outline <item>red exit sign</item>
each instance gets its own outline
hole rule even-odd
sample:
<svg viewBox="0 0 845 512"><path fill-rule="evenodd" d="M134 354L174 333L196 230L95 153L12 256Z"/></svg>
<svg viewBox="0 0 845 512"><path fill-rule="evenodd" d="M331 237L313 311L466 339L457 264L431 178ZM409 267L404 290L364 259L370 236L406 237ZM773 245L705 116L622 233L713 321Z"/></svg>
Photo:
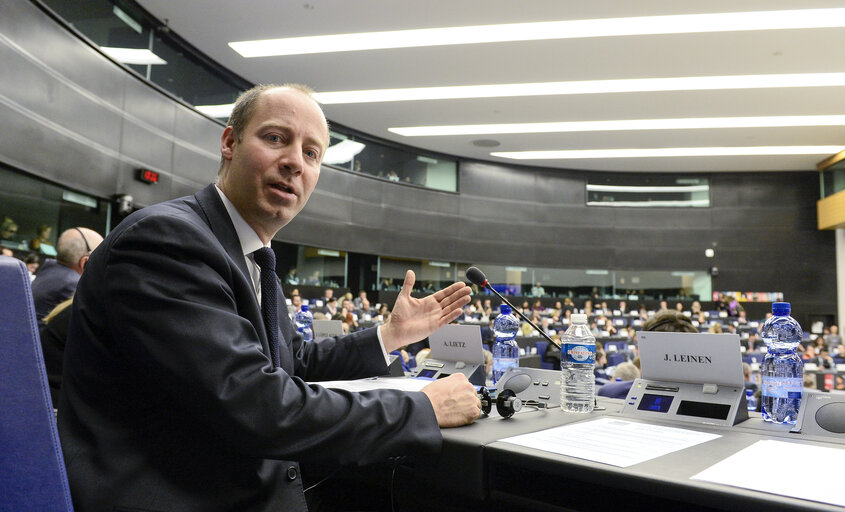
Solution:
<svg viewBox="0 0 845 512"><path fill-rule="evenodd" d="M160 173L151 170L145 169L139 169L137 177L139 181L149 184L155 184L159 182L160 177Z"/></svg>

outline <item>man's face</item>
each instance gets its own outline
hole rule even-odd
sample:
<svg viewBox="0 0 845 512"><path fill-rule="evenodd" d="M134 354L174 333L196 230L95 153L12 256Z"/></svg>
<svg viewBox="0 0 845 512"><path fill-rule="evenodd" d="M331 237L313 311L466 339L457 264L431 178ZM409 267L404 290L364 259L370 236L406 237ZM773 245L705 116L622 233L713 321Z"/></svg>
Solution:
<svg viewBox="0 0 845 512"><path fill-rule="evenodd" d="M281 88L265 91L257 101L254 114L244 129L240 142L232 127L227 127L222 136L221 153L224 160L224 168L219 181L220 187L239 212L265 243L280 229L294 218L306 204L318 181L321 161L327 146L327 124L321 111L314 101L299 91Z"/></svg>

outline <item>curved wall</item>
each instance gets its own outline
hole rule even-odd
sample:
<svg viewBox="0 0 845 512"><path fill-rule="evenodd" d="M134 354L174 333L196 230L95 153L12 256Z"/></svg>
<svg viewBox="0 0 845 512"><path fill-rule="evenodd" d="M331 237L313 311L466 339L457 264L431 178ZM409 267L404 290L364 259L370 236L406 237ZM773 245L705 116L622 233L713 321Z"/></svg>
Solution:
<svg viewBox="0 0 845 512"><path fill-rule="evenodd" d="M711 208L702 209L648 209L585 207L585 172L526 168L478 162L462 162L460 172L460 195L410 187L326 167L307 207L277 238L288 242L374 254L455 261L551 267L662 270L708 269L714 263L721 269L713 284L713 290L782 291L802 308L836 314L834 233L817 231L814 220L819 178L815 172L711 174ZM194 192L214 179L218 165L221 125L185 106L97 52L32 3L18 0L0 0L0 66L4 71L0 83L1 161L30 173L99 197L130 193L141 206ZM151 187L134 180L136 170L142 167L162 172L162 182ZM716 261L704 258L704 250L716 242Z"/></svg>

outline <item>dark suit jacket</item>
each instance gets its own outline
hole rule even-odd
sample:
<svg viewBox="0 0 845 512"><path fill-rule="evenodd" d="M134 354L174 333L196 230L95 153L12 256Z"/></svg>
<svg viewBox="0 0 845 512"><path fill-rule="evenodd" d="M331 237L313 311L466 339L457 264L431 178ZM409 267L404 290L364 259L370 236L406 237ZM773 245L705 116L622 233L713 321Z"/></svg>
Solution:
<svg viewBox="0 0 845 512"><path fill-rule="evenodd" d="M379 462L394 456L436 452L442 441L432 407L424 394L387 390L359 393L328 390L304 381L361 377L388 372L374 330L304 344L282 309L281 368L273 369L261 314L234 227L215 189L211 185L197 194L140 210L124 220L92 255L75 296L66 349L58 425L76 511L132 510L224 511L306 511L298 462L353 464Z"/></svg>
<svg viewBox="0 0 845 512"><path fill-rule="evenodd" d="M80 275L73 270L60 264L54 259L47 259L36 274L36 278L32 283L32 291L37 320L40 322L46 316L61 302L69 298L75 291Z"/></svg>

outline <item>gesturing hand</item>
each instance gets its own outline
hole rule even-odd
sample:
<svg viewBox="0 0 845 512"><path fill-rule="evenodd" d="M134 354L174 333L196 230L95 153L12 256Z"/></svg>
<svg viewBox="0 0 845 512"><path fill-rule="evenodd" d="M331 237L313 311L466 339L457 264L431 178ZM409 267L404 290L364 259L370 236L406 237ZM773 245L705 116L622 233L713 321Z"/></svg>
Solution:
<svg viewBox="0 0 845 512"><path fill-rule="evenodd" d="M408 270L402 287L388 321L383 325L381 330L382 340L388 353L410 343L422 340L441 327L456 319L461 313L463 307L470 302L471 289L464 283L458 282L422 299L415 298L410 295L415 279L414 271Z"/></svg>

